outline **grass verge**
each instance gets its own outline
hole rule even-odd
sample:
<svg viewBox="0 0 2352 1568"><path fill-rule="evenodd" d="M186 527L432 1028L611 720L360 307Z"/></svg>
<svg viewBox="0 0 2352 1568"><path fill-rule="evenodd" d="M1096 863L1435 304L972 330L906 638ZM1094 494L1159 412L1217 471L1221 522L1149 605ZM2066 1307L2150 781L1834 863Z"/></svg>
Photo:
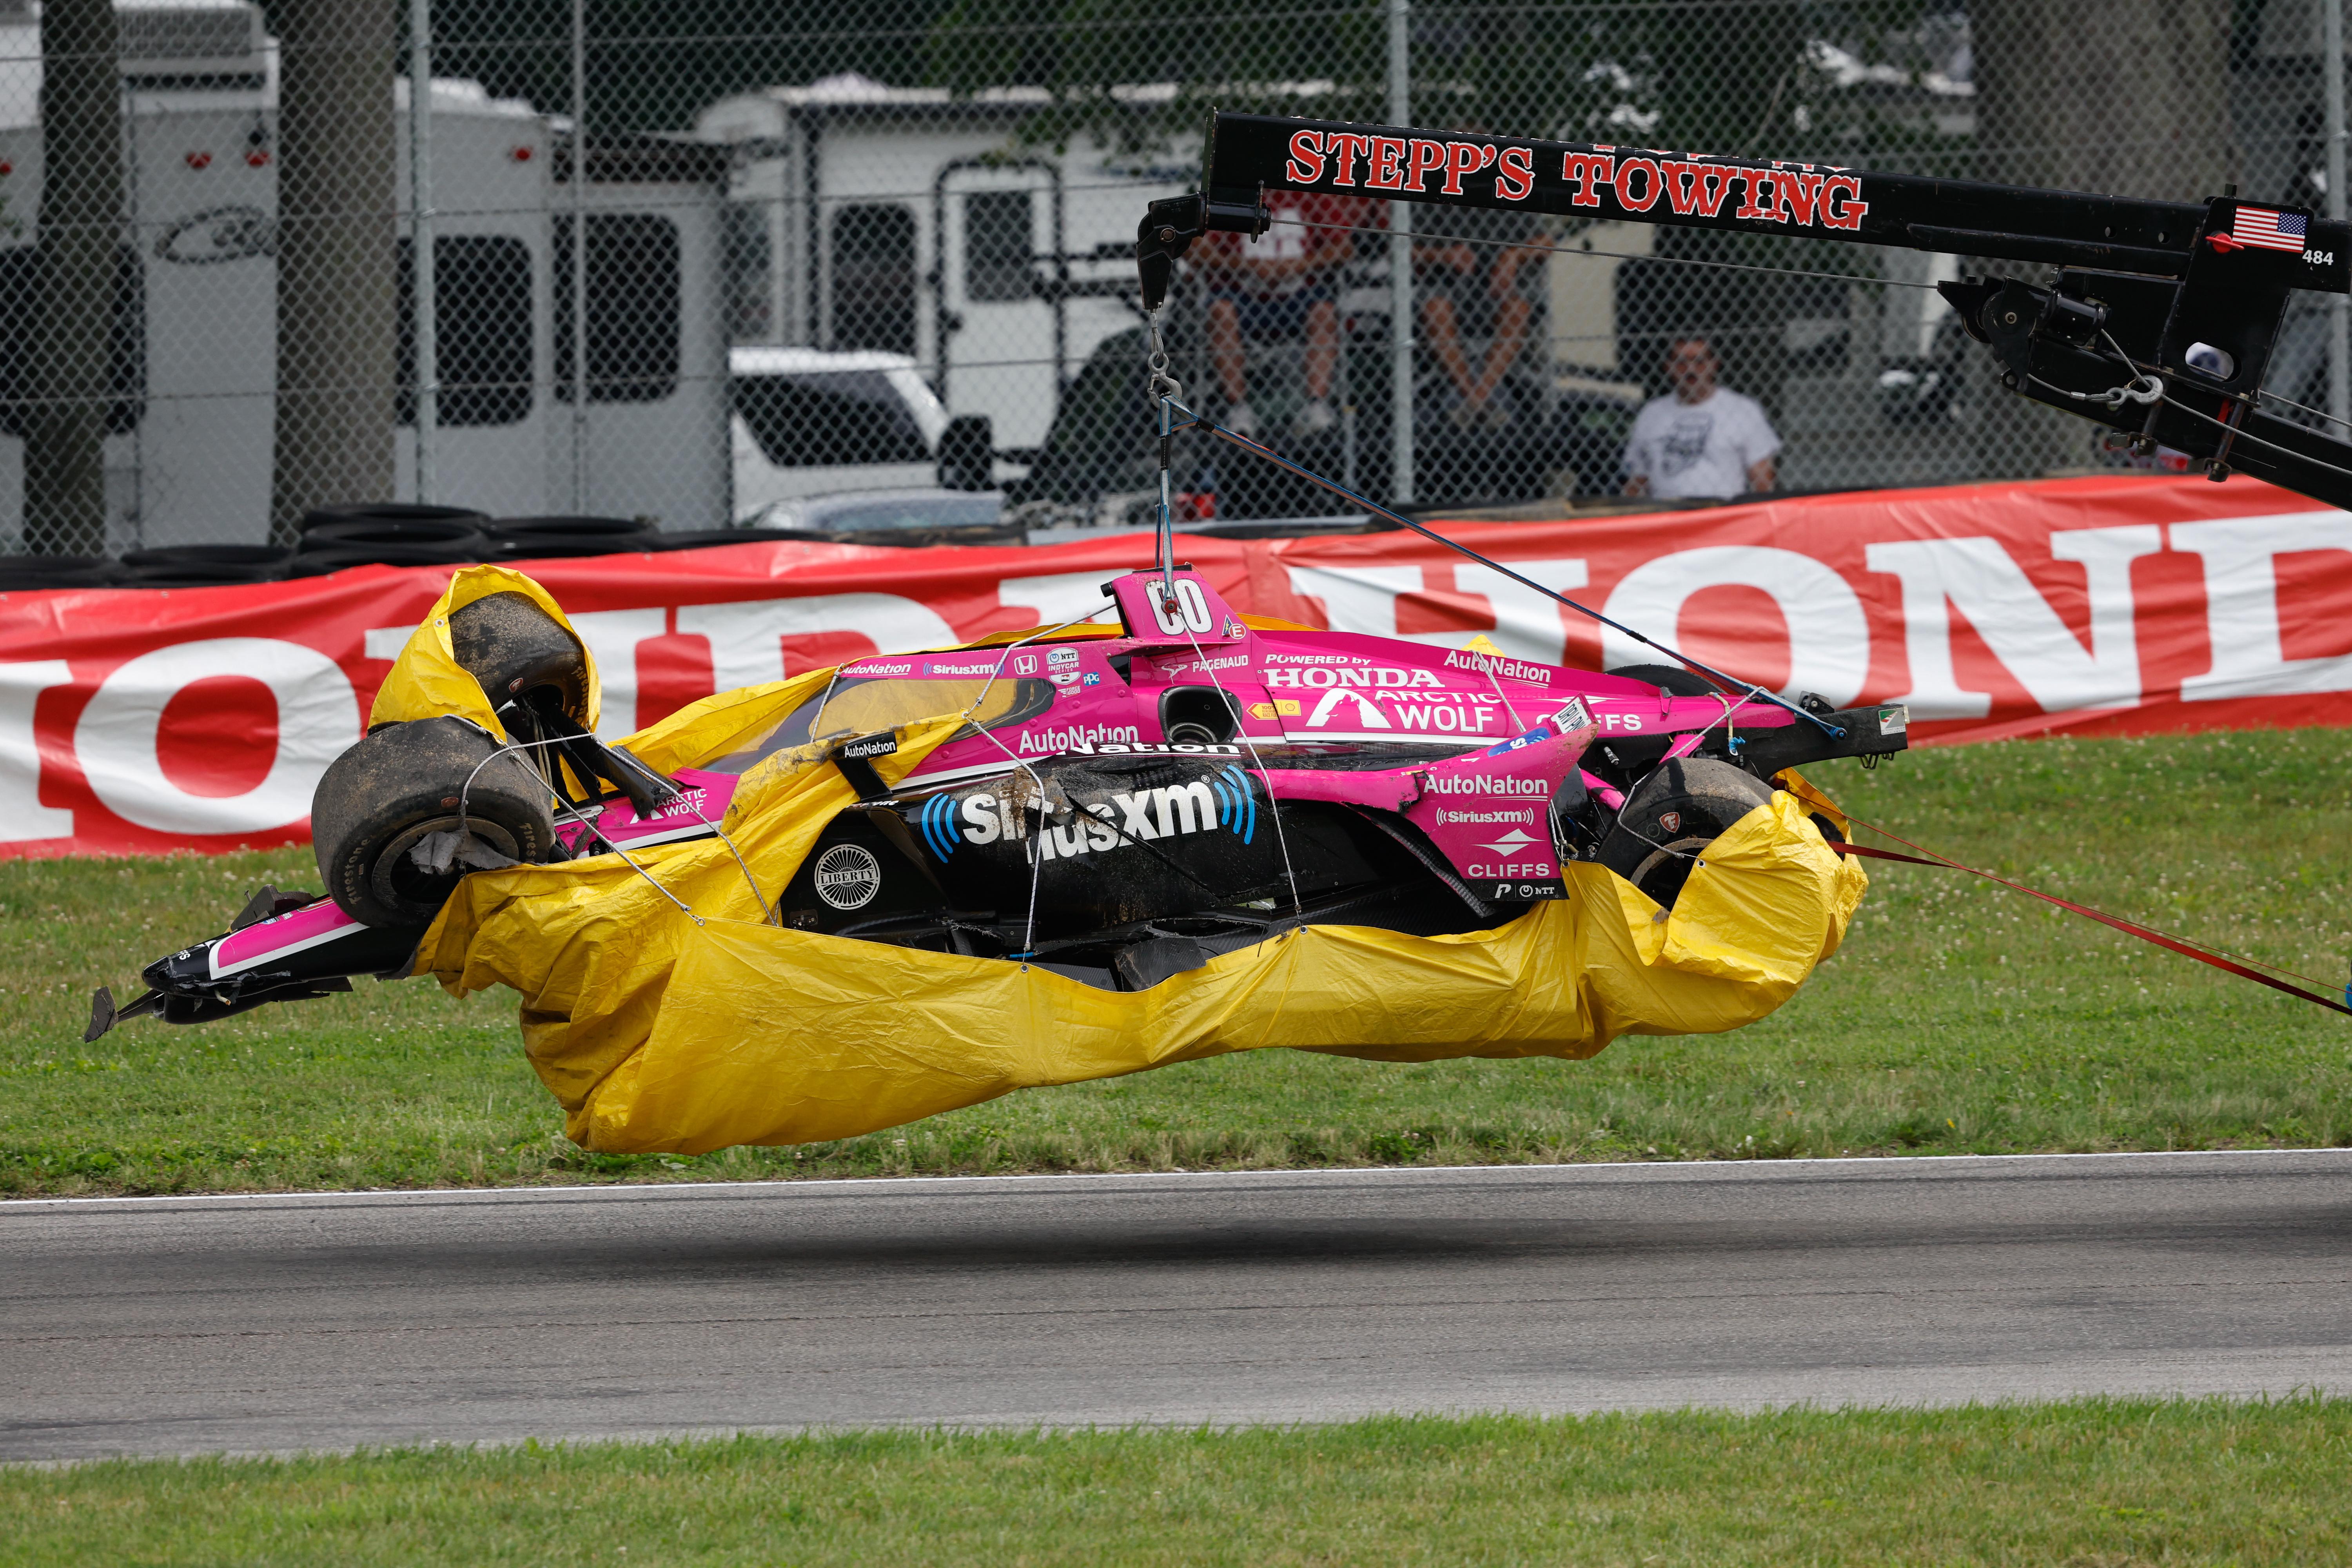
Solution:
<svg viewBox="0 0 2352 1568"><path fill-rule="evenodd" d="M2352 1401L2305 1397L2274 1402L2104 1400L1927 1411L1790 1411L1748 1415L1692 1412L1563 1418L1380 1418L1320 1428L978 1434L924 1431L253 1459L107 1462L51 1470L0 1469L0 1564L501 1563L653 1564L1519 1563L1769 1564L2315 1563L2352 1555L2352 1519L2341 1486L2352 1441Z"/></svg>
<svg viewBox="0 0 2352 1568"><path fill-rule="evenodd" d="M139 966L180 942L216 931L258 882L316 886L307 850L207 858L0 862L0 1194L31 1194L856 1174L2352 1144L2352 1023L1955 873L1873 863L1874 889L1843 951L1774 1017L1729 1036L1622 1039L1593 1061L1381 1066L1273 1049L1013 1097L884 1133L795 1150L731 1150L693 1159L585 1154L562 1138L560 1114L521 1061L509 995L452 1002L424 981L379 985L194 1029L139 1022L84 1047L89 989L103 980L125 995ZM2352 731L2306 731L2124 741L2061 739L1912 752L1873 773L1836 763L1818 780L1859 815L1935 847L2105 909L2339 981L2352 940Z"/></svg>

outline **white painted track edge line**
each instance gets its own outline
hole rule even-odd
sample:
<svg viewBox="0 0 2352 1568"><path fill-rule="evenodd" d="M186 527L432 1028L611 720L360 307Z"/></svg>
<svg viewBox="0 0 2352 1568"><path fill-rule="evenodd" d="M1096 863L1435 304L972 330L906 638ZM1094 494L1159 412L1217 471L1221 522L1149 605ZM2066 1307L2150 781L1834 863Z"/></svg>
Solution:
<svg viewBox="0 0 2352 1568"><path fill-rule="evenodd" d="M1796 1159L1532 1163L1460 1165L1379 1165L1197 1171L1065 1173L577 1184L532 1186L292 1190L260 1192L0 1199L0 1221L16 1213L193 1206L298 1205L331 1201L392 1205L513 1202L684 1201L696 1198L791 1194L916 1194L926 1191L1112 1184L1255 1185L1304 1181L1409 1180L1419 1177L1496 1179L1548 1174L1583 1174L1684 1179L1712 1176L1788 1180L1839 1169L1946 1177L2007 1168L2119 1162L2294 1161L2352 1163L2352 1147L2157 1150L1973 1155L1849 1156Z"/></svg>

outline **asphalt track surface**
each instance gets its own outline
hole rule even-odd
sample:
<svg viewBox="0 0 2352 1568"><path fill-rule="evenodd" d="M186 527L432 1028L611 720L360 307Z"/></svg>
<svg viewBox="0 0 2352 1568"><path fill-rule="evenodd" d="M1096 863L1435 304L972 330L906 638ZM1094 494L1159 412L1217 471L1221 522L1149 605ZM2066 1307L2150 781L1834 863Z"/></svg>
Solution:
<svg viewBox="0 0 2352 1568"><path fill-rule="evenodd" d="M0 1461L909 1423L977 1425L1328 1421L1373 1412L1946 1402L2093 1393L2352 1391L2352 1152L1171 1174L0 1204Z"/></svg>

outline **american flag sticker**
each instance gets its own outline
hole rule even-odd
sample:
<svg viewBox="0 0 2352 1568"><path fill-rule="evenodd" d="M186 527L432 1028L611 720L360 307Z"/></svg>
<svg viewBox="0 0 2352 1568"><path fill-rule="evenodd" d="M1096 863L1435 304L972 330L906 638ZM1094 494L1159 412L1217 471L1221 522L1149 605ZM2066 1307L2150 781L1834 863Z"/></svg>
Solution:
<svg viewBox="0 0 2352 1568"><path fill-rule="evenodd" d="M2243 246L2299 253L2305 248L2308 235L2307 216L2275 209L2242 205L2236 209L2231 237Z"/></svg>

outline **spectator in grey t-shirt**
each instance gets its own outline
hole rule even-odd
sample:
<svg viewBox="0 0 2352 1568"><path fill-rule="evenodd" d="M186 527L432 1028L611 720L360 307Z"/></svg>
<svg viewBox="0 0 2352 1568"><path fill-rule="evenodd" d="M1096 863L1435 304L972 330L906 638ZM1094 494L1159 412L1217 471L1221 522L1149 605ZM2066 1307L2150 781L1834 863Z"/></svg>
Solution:
<svg viewBox="0 0 2352 1568"><path fill-rule="evenodd" d="M1729 499L1742 493L1769 491L1775 484L1775 459L1782 445L1759 404L1717 384L1718 363L1710 342L1702 335L1684 334L1669 342L1664 370L1675 394L1652 400L1638 414L1625 451L1626 496Z"/></svg>

